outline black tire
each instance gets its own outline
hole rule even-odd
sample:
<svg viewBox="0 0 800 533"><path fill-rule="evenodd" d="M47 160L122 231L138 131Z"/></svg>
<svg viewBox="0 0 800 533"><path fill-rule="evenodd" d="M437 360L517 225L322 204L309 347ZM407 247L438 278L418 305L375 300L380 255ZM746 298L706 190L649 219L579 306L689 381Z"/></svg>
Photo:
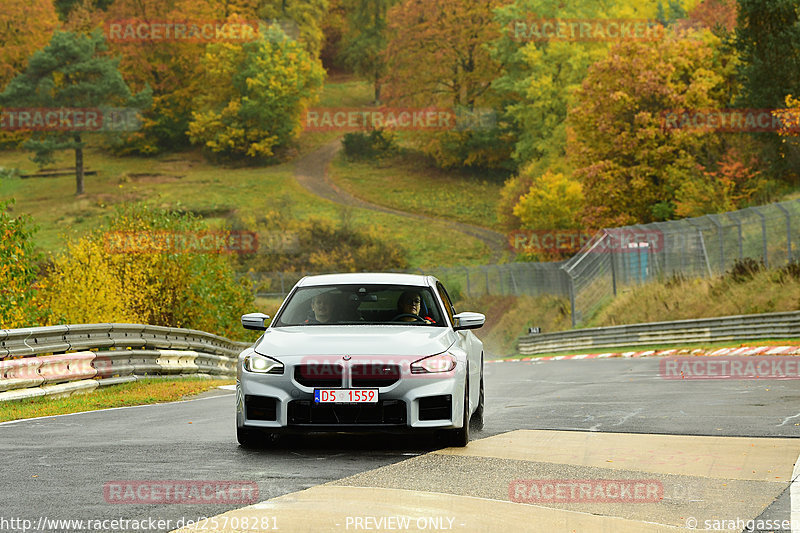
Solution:
<svg viewBox="0 0 800 533"><path fill-rule="evenodd" d="M469 443L470 437L469 395L469 386L467 382L465 388L464 407L462 421L462 427L457 429L447 430L447 442L450 447L465 447Z"/></svg>
<svg viewBox="0 0 800 533"><path fill-rule="evenodd" d="M482 430L484 426L484 400L485 396L484 391L484 384L483 373L481 371L479 400L476 410L470 420L471 430L478 431Z"/></svg>

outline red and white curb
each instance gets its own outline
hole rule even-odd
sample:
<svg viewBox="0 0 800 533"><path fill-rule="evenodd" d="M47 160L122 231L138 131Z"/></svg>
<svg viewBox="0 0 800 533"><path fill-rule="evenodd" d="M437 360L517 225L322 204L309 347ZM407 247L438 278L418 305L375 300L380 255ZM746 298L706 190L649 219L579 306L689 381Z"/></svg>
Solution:
<svg viewBox="0 0 800 533"><path fill-rule="evenodd" d="M741 347L721 348L714 350L696 349L690 350L684 349L656 350L587 354L538 357L510 358L488 360L489 363L508 362L530 362L564 360L585 359L620 358L620 357L631 358L662 356L742 356L769 355L780 355L793 356L800 355L800 346L761 346L759 347Z"/></svg>

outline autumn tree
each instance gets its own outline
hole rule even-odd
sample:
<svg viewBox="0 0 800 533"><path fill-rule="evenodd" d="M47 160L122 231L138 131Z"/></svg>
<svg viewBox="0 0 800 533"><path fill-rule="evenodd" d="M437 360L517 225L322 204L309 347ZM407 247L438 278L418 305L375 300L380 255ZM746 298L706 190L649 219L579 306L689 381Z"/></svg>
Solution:
<svg viewBox="0 0 800 533"><path fill-rule="evenodd" d="M149 101L149 93L143 92L133 97L117 68L118 61L104 55L106 48L103 37L98 33L88 36L65 32L57 32L46 47L32 56L25 71L14 78L0 96L0 105L6 106L51 109L98 109L125 105L142 106ZM66 125L59 118L58 127L34 132L31 139L26 142L25 147L35 153L33 160L41 165L51 163L55 151L71 149L75 151L76 195L84 194L84 176L83 149L85 145L82 131L103 130L111 129L107 123L97 124L108 117L96 117L90 124L88 113L86 117L68 116Z"/></svg>
<svg viewBox="0 0 800 533"><path fill-rule="evenodd" d="M12 78L26 67L28 59L38 50L44 47L50 40L58 24L57 15L51 0L8 0L3 3L3 8L0 14L0 80L0 90L5 87ZM15 146L25 140L26 136L23 132L2 131L0 135L0 144Z"/></svg>
<svg viewBox="0 0 800 533"><path fill-rule="evenodd" d="M521 221L512 213L523 194L528 194L535 179L549 171L570 175L572 170L566 160L566 116L575 90L579 87L591 65L606 55L612 43L601 40L537 39L532 31L532 23L541 19L593 20L607 18L652 18L656 12L656 2L650 2L649 10L645 10L647 2L634 3L616 2L612 4L590 0L577 0L566 5L550 0L516 0L496 10L496 25L503 30L490 45L491 55L504 67L492 86L502 104L504 120L509 124L509 134L514 143L511 155L518 168L525 170L507 180L498 203L498 218L508 228L520 227Z"/></svg>
<svg viewBox="0 0 800 533"><path fill-rule="evenodd" d="M0 276L0 329L8 329L43 325L42 321L47 314L46 308L43 304L38 289L35 285L39 270L37 264L40 258L36 252L33 237L36 230L28 216L14 216L12 212L13 200L0 202Z"/></svg>
<svg viewBox="0 0 800 533"><path fill-rule="evenodd" d="M691 180L704 168L711 168L724 152L727 134L684 128L664 129L664 113L690 109L716 109L725 107L725 79L714 67L713 43L716 38L706 31L691 39L668 38L647 42L623 42L615 46L606 57L592 66L576 95L569 117L570 134L568 152L576 170L574 176L581 181L586 200L583 222L587 227L609 227L667 219L674 216L676 192L682 184Z"/></svg>
<svg viewBox="0 0 800 533"><path fill-rule="evenodd" d="M741 107L761 109L776 109L782 107L786 96L800 94L800 0L739 0L735 45L741 59L739 70L743 90L736 104ZM793 139L786 141L773 132L752 133L763 145L764 158L769 164L769 172L774 178L800 180L800 145Z"/></svg>
<svg viewBox="0 0 800 533"><path fill-rule="evenodd" d="M343 37L347 30L347 12L345 8L345 2L351 0L328 0L328 11L322 24L323 42L320 52L320 59L327 72L338 71L343 71L347 69L346 65L342 57L342 51Z"/></svg>
<svg viewBox="0 0 800 533"><path fill-rule="evenodd" d="M386 79L386 96L391 102L415 105L477 106L488 91L500 67L490 56L484 44L499 35L500 29L493 20L493 10L501 4L500 0L477 0L469 2L453 2L446 0L404 0L393 7L389 14L389 28L390 38L386 52L388 71Z"/></svg>
<svg viewBox="0 0 800 533"><path fill-rule="evenodd" d="M118 148L121 153L153 154L166 150L178 150L190 145L186 132L191 116L191 102L196 89L204 43L195 41L180 41L161 39L118 39L109 32L109 46L114 55L120 57L120 70L133 90L141 90L148 86L152 91L152 105L142 116L142 128L125 136ZM177 0L156 1L142 0L116 0L106 13L108 29L114 24L121 24L126 21L213 20L212 10L202 2L181 3Z"/></svg>
<svg viewBox="0 0 800 533"><path fill-rule="evenodd" d="M273 26L258 39L241 44L229 43L216 43L209 46L203 64L206 74L202 80L193 104L195 110L189 128L189 135L193 142L202 145L207 152L223 158L234 159L245 158L255 161L268 159L274 156L277 149L284 147L295 138L302 128L303 113L316 99L323 82L324 74L318 60L311 57L298 42L289 38L280 28Z"/></svg>
<svg viewBox="0 0 800 533"><path fill-rule="evenodd" d="M501 70L501 65L491 57L486 43L499 36L500 30L494 20L494 9L502 4L502 0L479 0L468 2L452 2L445 0L403 0L389 10L388 19L389 41L385 52L386 72L381 99L392 105L451 108L457 113L464 112L465 116L477 111L485 115L496 110L498 103L491 91L492 82ZM471 166L484 167L502 166L506 162L509 150L507 138L502 127L475 128L466 121L465 126L440 133L415 133L415 141L418 147L435 158L438 164L445 167ZM502 126L502 121L498 119L493 123Z"/></svg>
<svg viewBox="0 0 800 533"><path fill-rule="evenodd" d="M733 35L736 25L738 9L737 0L703 0L692 9L688 14L691 21L696 21L708 28L718 36L722 36Z"/></svg>
<svg viewBox="0 0 800 533"><path fill-rule="evenodd" d="M328 9L328 0L258 0L258 6L256 12L257 17L272 24L277 23L289 37L300 42L312 58L318 59L324 38L322 30Z"/></svg>
<svg viewBox="0 0 800 533"><path fill-rule="evenodd" d="M0 14L0 65L0 88L5 86L17 73L24 69L29 58L38 50L44 47L50 40L58 24L58 19L51 0L8 0L3 2L3 8Z"/></svg>
<svg viewBox="0 0 800 533"><path fill-rule="evenodd" d="M357 74L371 81L373 85L374 101L380 103L382 78L386 73L386 57L384 53L388 42L387 33L387 14L390 7L395 4L397 0L344 0L343 5L347 14L347 24L343 39L344 43L342 53L345 61L353 70Z"/></svg>
<svg viewBox="0 0 800 533"><path fill-rule="evenodd" d="M533 178L533 182L528 192L522 196L514 208L514 213L520 220L524 229L568 229L580 227L580 215L583 208L584 195L580 183L566 175L561 173L548 172ZM526 173L524 168L521 174Z"/></svg>
<svg viewBox="0 0 800 533"><path fill-rule="evenodd" d="M95 12L101 12L106 10L115 0L55 0L54 3L56 9L59 17L63 22L67 22L70 18L74 16L77 11L82 11L88 8Z"/></svg>
<svg viewBox="0 0 800 533"><path fill-rule="evenodd" d="M739 0L739 8L736 35L736 46L742 58L740 69L743 86L741 104L747 107L763 109L771 109L781 107L787 94L800 94L800 0Z"/></svg>
<svg viewBox="0 0 800 533"><path fill-rule="evenodd" d="M763 204L774 200L772 196L776 189L775 184L768 179L762 169L763 165L759 160L754 149L747 150L747 146L730 146L717 163L706 168L698 167L699 171L680 184L675 195L675 215L679 217L696 217L708 214L732 211L751 204Z"/></svg>
<svg viewBox="0 0 800 533"><path fill-rule="evenodd" d="M492 55L504 68L501 74L493 83L493 87L503 99L507 116L514 126L518 137L513 156L520 165L539 160L539 174L565 156L566 137L565 122L572 95L585 77L589 67L606 55L613 41L601 39L537 39L532 31L532 23L542 19L557 20L596 21L606 19L652 19L656 16L658 3L654 1L628 1L606 2L594 0L575 0L566 4L549 0L516 0L496 10L496 23L503 31L491 44Z"/></svg>

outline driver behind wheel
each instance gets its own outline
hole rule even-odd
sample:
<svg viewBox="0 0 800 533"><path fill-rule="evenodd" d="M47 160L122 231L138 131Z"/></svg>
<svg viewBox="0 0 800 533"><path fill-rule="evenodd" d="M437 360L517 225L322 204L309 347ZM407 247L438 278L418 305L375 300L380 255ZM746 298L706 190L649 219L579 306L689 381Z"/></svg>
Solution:
<svg viewBox="0 0 800 533"><path fill-rule="evenodd" d="M405 291L399 297L397 305L398 312L404 316L397 318L398 321L410 322L423 321L428 324L436 323L434 319L428 316L424 316L420 314L422 303L421 294L415 291Z"/></svg>
<svg viewBox="0 0 800 533"><path fill-rule="evenodd" d="M333 315L336 301L334 295L331 293L322 293L313 297L311 304L312 313L305 321L306 324L325 324L333 321Z"/></svg>

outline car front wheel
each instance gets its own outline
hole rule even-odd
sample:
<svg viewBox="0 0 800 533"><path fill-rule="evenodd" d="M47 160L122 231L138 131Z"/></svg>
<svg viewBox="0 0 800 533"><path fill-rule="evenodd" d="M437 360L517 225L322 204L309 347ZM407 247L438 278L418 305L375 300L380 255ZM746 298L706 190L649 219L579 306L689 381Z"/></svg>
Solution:
<svg viewBox="0 0 800 533"><path fill-rule="evenodd" d="M484 384L483 373L481 373L480 384L480 388L478 404L476 410L470 419L471 429L477 431L483 430L484 424Z"/></svg>
<svg viewBox="0 0 800 533"><path fill-rule="evenodd" d="M461 428L451 430L447 430L447 444L452 447L465 447L469 443L470 437L469 395L469 386L467 382L465 388L464 405L463 409L462 426Z"/></svg>

